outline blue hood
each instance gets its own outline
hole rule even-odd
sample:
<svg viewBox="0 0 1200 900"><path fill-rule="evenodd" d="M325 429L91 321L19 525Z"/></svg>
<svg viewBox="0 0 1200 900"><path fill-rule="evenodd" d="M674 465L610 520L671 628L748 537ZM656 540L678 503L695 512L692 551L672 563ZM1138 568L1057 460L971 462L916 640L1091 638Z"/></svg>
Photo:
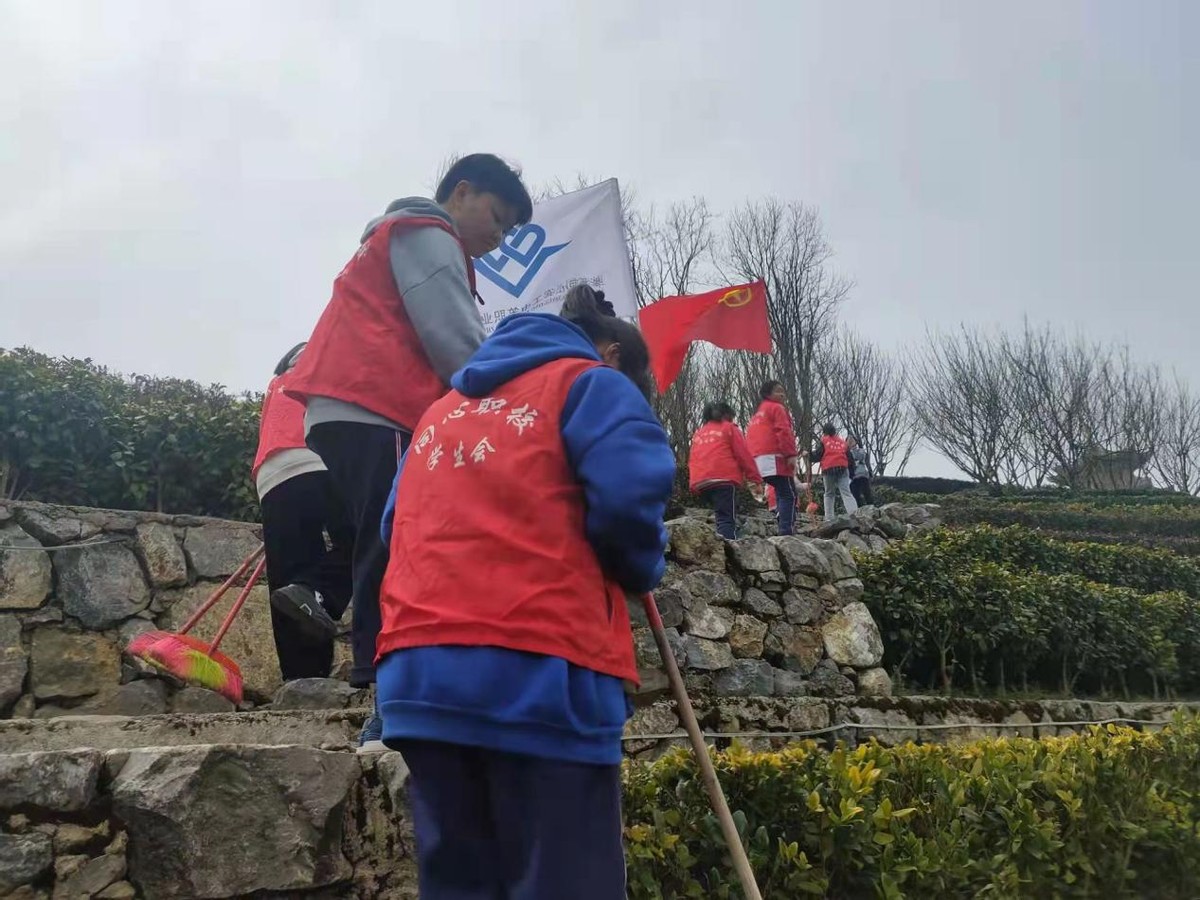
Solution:
<svg viewBox="0 0 1200 900"><path fill-rule="evenodd" d="M557 315L538 313L520 313L505 318L462 368L452 376L451 386L467 397L482 397L521 374L557 359L570 358L601 360L592 341L581 329Z"/></svg>

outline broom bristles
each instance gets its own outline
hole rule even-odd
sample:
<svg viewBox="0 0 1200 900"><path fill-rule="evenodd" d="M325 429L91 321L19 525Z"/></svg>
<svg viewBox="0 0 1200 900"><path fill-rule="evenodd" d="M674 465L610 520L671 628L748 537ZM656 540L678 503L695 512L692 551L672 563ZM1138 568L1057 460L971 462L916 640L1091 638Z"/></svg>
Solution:
<svg viewBox="0 0 1200 900"><path fill-rule="evenodd" d="M238 665L226 655L212 650L208 644L194 637L155 630L138 636L127 647L127 651L155 667L183 680L212 690L228 698L236 705L240 705L243 698L243 679Z"/></svg>

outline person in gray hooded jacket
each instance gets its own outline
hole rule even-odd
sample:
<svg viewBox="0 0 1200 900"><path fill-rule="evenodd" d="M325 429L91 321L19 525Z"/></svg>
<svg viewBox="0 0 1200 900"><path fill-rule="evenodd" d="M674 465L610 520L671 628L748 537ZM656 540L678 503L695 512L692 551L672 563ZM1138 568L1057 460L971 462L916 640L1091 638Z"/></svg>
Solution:
<svg viewBox="0 0 1200 900"><path fill-rule="evenodd" d="M388 552L379 535L379 524L401 454L407 449L414 427L430 405L445 393L451 376L481 344L486 333L476 304L473 259L496 250L507 230L532 218L532 201L518 173L495 155L474 153L457 160L442 179L433 200L413 197L393 202L382 216L369 223L356 252L335 279L333 294L288 382L287 394L305 403L306 442L325 464L356 530L353 558L352 686L373 684L375 645L380 625L378 594ZM321 636L336 631L335 620L311 592L292 590L273 593L272 606ZM361 745L379 748L379 717L371 716L364 727Z"/></svg>

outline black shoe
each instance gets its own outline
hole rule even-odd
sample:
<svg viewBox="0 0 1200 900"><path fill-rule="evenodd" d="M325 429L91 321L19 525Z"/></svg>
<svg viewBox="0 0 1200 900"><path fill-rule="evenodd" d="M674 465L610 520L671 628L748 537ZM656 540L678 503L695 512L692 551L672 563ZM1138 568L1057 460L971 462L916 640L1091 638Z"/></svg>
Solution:
<svg viewBox="0 0 1200 900"><path fill-rule="evenodd" d="M320 640L333 640L337 634L337 624L324 608L320 593L300 584L290 584L276 590L270 594L270 603L275 610L291 619L310 637Z"/></svg>

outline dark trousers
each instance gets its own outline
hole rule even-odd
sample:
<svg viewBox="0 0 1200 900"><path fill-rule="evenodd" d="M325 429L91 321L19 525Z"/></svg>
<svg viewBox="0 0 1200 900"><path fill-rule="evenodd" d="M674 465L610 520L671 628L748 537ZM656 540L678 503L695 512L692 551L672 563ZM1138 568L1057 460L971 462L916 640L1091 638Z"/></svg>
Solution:
<svg viewBox="0 0 1200 900"><path fill-rule="evenodd" d="M868 477L852 479L850 486L851 492L859 506L873 505L873 497L870 480Z"/></svg>
<svg viewBox="0 0 1200 900"><path fill-rule="evenodd" d="M620 767L562 762L444 743L404 740L389 746L399 750L410 769L410 800L414 822L421 900L623 900L626 896L620 796Z"/></svg>
<svg viewBox="0 0 1200 900"><path fill-rule="evenodd" d="M701 494L709 504L713 507L715 512L717 533L724 539L731 540L736 539L735 505L736 489L733 484L719 484L701 489Z"/></svg>
<svg viewBox="0 0 1200 900"><path fill-rule="evenodd" d="M262 528L267 568L268 587L271 591L289 584L301 584L321 593L331 617L339 618L349 603L351 595L351 556L354 534L342 502L336 494L328 472L309 472L291 478L276 485L261 499ZM310 677L329 677L332 666L334 642L307 638L291 619L271 609L272 628L283 680Z"/></svg>
<svg viewBox="0 0 1200 900"><path fill-rule="evenodd" d="M766 476L765 481L774 489L776 496L776 511L779 535L793 535L796 509L796 496L794 483L791 476Z"/></svg>
<svg viewBox="0 0 1200 900"><path fill-rule="evenodd" d="M308 446L321 457L346 508L355 533L352 562L353 594L352 650L353 662L349 681L352 686L364 687L374 683L376 644L381 625L378 591L388 562L388 549L380 537L381 516L397 470L399 457L407 445L410 435L382 426L351 422L326 422L312 426L307 437Z"/></svg>

